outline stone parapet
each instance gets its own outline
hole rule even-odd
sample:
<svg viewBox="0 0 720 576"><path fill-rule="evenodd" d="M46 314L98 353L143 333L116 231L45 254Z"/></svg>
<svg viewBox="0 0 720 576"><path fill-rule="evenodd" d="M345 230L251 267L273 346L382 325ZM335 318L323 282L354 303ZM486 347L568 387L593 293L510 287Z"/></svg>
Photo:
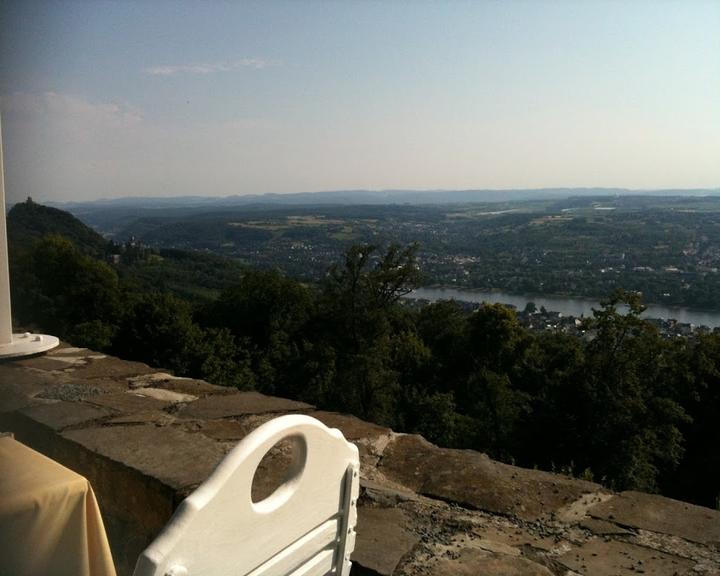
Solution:
<svg viewBox="0 0 720 576"><path fill-rule="evenodd" d="M596 484L559 475L502 464L474 451L438 448L419 436L400 434L352 416L318 410L305 403L224 388L202 381L176 377L138 362L129 362L87 350L64 346L44 356L0 364L0 430L13 431L19 440L89 478L94 488L104 517L119 575L131 574L137 556L162 528L183 498L203 481L232 446L261 423L283 413L306 413L339 430L359 447L361 456L361 492L354 573L385 576L414 575L637 575L720 574L720 512L653 495L631 492L616 494ZM280 449L263 464L256 496L261 497L275 485L285 457Z"/></svg>

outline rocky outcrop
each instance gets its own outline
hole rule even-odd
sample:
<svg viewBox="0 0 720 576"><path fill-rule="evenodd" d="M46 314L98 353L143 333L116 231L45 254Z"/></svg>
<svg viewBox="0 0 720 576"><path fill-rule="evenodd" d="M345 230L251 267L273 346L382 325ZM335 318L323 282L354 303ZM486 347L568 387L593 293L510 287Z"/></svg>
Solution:
<svg viewBox="0 0 720 576"><path fill-rule="evenodd" d="M360 448L362 468L357 547L354 556L354 573L374 575L551 575L720 574L720 512L657 496L632 492L616 494L598 485L558 475L501 464L478 452L438 448L417 435L402 435L348 415L320 411L305 403L219 387L202 381L176 377L145 365L66 346L41 357L0 364L0 429L14 432L18 439L90 478L104 516L119 574L129 574L140 551L155 537L184 496L204 480L221 458L239 440L264 421L284 413L306 413L341 431ZM262 464L257 490L260 495L272 490L285 461L281 449Z"/></svg>

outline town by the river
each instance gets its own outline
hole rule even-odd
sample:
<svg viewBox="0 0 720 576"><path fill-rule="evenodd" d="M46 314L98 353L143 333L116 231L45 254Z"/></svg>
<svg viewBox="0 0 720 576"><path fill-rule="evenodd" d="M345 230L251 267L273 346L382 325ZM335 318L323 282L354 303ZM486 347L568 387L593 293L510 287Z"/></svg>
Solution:
<svg viewBox="0 0 720 576"><path fill-rule="evenodd" d="M549 311L558 312L563 315L577 318L592 316L593 308L600 308L599 301L555 296L523 295L511 294L499 291L485 291L449 288L437 288L417 288L408 296L415 299L432 301L453 299L458 301L478 303L499 303L513 306L522 312L528 302L533 302L538 309L542 307ZM720 312L700 311L679 307L671 307L649 304L641 317L651 319L675 320L677 323L712 328L720 327Z"/></svg>

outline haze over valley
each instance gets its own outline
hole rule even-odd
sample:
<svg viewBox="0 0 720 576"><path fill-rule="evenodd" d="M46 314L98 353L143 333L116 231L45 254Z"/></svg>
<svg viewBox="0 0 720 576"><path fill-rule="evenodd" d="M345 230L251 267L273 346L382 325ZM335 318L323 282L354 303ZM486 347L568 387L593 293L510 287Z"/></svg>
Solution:
<svg viewBox="0 0 720 576"><path fill-rule="evenodd" d="M674 190L639 194L629 191L575 190L502 191L504 195L523 199L500 202L496 191L362 193L345 192L265 197L134 199L74 204L64 206L98 231L117 242L131 242L153 248L196 250L227 256L244 264L279 271L315 283L323 278L328 268L353 244L419 243L418 261L423 273L422 284L486 290L501 290L515 294L558 295L602 300L617 288L640 292L648 303L720 311L720 190L700 190L680 195Z"/></svg>

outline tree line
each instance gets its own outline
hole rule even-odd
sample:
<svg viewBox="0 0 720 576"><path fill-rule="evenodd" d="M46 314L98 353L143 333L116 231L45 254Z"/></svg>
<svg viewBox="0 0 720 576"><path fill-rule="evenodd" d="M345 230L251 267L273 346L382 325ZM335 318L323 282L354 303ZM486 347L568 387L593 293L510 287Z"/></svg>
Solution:
<svg viewBox="0 0 720 576"><path fill-rule="evenodd" d="M246 269L214 299L190 300L160 286L150 287L133 275L132 266L122 271L64 237L51 235L36 239L28 249L11 251L12 294L15 319L25 325L36 325L70 342L219 384L302 400L324 409L341 411L406 432L419 433L441 446L481 450L502 461L593 479L615 489L634 489L661 493L713 507L720 505L720 333L667 340L639 316L644 307L636 294L617 291L588 320L586 339L557 333L533 333L522 327L512 309L488 303L469 313L452 300L416 307L401 298L420 282L416 245L353 245L317 285L304 284L277 272ZM621 315L619 306L627 305L630 311Z"/></svg>

